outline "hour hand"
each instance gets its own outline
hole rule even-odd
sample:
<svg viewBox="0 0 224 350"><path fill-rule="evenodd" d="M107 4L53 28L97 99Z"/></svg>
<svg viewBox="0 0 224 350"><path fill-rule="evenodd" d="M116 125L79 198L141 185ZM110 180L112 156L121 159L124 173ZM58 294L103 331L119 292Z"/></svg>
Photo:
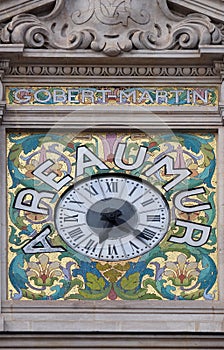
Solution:
<svg viewBox="0 0 224 350"><path fill-rule="evenodd" d="M109 233L112 229L113 228L113 224L111 222L107 221L106 221L104 225L104 227L100 233L99 236L99 243L103 243L104 241L108 239L109 235Z"/></svg>

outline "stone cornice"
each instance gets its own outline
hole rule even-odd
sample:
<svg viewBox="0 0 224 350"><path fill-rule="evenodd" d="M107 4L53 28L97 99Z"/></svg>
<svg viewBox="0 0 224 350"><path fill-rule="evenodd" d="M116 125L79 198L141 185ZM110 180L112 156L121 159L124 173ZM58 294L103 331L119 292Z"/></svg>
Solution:
<svg viewBox="0 0 224 350"><path fill-rule="evenodd" d="M201 12L205 14L219 22L224 23L223 9L224 5L223 0L172 0L168 0L168 3L172 5L174 9L176 9L180 8L186 10L187 13L192 11L197 12Z"/></svg>
<svg viewBox="0 0 224 350"><path fill-rule="evenodd" d="M166 334L167 333L153 334L143 334L136 332L122 333L118 332L113 334L100 332L100 334L87 332L87 333L74 332L69 334L64 333L56 334L43 334L42 332L20 333L8 333L0 335L0 349L13 348L13 349L30 348L34 349L40 346L45 349L52 349L52 344L56 344L58 349L66 348L67 349L100 349L104 348L125 349L171 349L185 350L187 342L189 349L208 349L210 350L223 349L224 335L222 334L212 334L207 331L206 333L184 333Z"/></svg>
<svg viewBox="0 0 224 350"><path fill-rule="evenodd" d="M103 348L124 349L161 349L167 350L168 349L194 349L205 350L203 349L215 350L223 348L224 336L223 334L206 333L198 334L194 332L180 333L169 335L165 333L161 334L140 333L131 332L122 334L119 332L112 334L105 333L95 334L89 333L61 334L45 334L41 333L20 334L16 333L8 333L0 335L0 349L13 348L13 349L22 348L36 348L37 346L41 349L52 349L52 344L54 344L54 349L59 349L63 348L70 349L83 349L89 348L98 350Z"/></svg>
<svg viewBox="0 0 224 350"><path fill-rule="evenodd" d="M75 110L73 106L66 108L62 106L54 109L54 113L52 115L52 107L40 108L32 106L32 109L20 106L20 108L8 107L4 116L4 126L13 126L16 120L18 127L37 127L42 128L47 127L62 128L64 129L74 127L80 129L91 127L98 128L106 127L104 128L126 128L134 125L137 128L142 129L164 127L164 125L168 125L173 128L204 128L204 129L221 126L223 122L218 106L212 107L197 107L192 108L186 107L172 108L172 112L167 113L167 107L153 108L148 109L143 107L124 108L126 107L107 108L107 112L105 115L105 107L101 106L95 106L94 110L90 107L85 107ZM155 121L155 114L158 118Z"/></svg>
<svg viewBox="0 0 224 350"><path fill-rule="evenodd" d="M32 0L32 2L25 0L1 0L0 5L0 21L4 21L13 17L14 16L34 9L38 10L44 6L46 7L46 5L55 3L55 0Z"/></svg>

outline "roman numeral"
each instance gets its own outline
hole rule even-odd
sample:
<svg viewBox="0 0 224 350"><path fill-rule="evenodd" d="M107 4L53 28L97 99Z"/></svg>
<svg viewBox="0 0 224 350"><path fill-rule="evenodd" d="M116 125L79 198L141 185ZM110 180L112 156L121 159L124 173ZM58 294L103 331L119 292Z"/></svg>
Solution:
<svg viewBox="0 0 224 350"><path fill-rule="evenodd" d="M108 245L108 255L118 255L118 253L115 245L111 246L112 245Z"/></svg>
<svg viewBox="0 0 224 350"><path fill-rule="evenodd" d="M150 199L149 199L141 203L141 204L143 207L148 206L148 205L153 203L154 201L154 199L152 198Z"/></svg>
<svg viewBox="0 0 224 350"><path fill-rule="evenodd" d="M159 216L161 215L147 215L147 221L154 222L160 222L161 217Z"/></svg>
<svg viewBox="0 0 224 350"><path fill-rule="evenodd" d="M95 251L98 244L98 243L91 239L87 242L87 243L84 248L87 250L90 250Z"/></svg>
<svg viewBox="0 0 224 350"><path fill-rule="evenodd" d="M131 241L129 241L129 243L132 249L132 251L134 251L138 253L140 251L140 247L135 244Z"/></svg>
<svg viewBox="0 0 224 350"><path fill-rule="evenodd" d="M132 196L132 195L136 190L138 187L139 186L135 186L128 195L128 196Z"/></svg>
<svg viewBox="0 0 224 350"><path fill-rule="evenodd" d="M79 240L79 239L84 237L85 235L79 226L78 228L76 228L73 230L68 232L71 238L74 239Z"/></svg>
<svg viewBox="0 0 224 350"><path fill-rule="evenodd" d="M85 192L86 191L90 193L90 195L96 196L98 193L96 189L91 185L90 188L85 188Z"/></svg>
<svg viewBox="0 0 224 350"><path fill-rule="evenodd" d="M80 206L85 203L83 202L74 200L70 200L70 203L78 204Z"/></svg>
<svg viewBox="0 0 224 350"><path fill-rule="evenodd" d="M110 182L106 182L107 188L107 192L118 192L118 183L113 181L114 182L108 183Z"/></svg>
<svg viewBox="0 0 224 350"><path fill-rule="evenodd" d="M64 222L74 222L72 221L77 222L78 222L78 214L77 214L70 216L66 214L65 213Z"/></svg>
<svg viewBox="0 0 224 350"><path fill-rule="evenodd" d="M155 232L151 230L147 229L149 228L144 228L144 230L136 237L138 238L142 238L146 240L152 240L157 233L158 232Z"/></svg>

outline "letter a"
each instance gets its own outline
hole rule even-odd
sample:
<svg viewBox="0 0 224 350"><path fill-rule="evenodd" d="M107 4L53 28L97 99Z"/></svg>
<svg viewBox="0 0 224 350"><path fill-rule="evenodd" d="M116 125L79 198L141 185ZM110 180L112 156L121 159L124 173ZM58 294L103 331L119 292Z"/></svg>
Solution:
<svg viewBox="0 0 224 350"><path fill-rule="evenodd" d="M23 247L23 251L27 254L31 253L32 254L39 253L56 252L60 252L65 251L65 249L61 247L55 247L51 246L47 239L47 237L51 232L50 226L48 226L43 230L35 237L30 241Z"/></svg>
<svg viewBox="0 0 224 350"><path fill-rule="evenodd" d="M109 169L100 159L85 146L81 146L77 148L77 152L76 157L77 161L76 168L76 175L77 177L82 175L85 173L85 169L91 167L97 166L99 168L103 170L105 170Z"/></svg>

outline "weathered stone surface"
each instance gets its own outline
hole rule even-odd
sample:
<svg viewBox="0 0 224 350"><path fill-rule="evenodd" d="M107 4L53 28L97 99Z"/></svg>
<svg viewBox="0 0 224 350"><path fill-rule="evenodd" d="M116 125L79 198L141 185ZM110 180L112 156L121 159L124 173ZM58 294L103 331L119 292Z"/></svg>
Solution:
<svg viewBox="0 0 224 350"><path fill-rule="evenodd" d="M186 1L180 0L168 0L168 3L175 9L181 8L181 9L186 11L186 13L193 12L191 11L197 12L201 12L216 20L217 21L221 21L219 22L224 23L223 8L224 5L223 0L184 0Z"/></svg>
<svg viewBox="0 0 224 350"><path fill-rule="evenodd" d="M192 335L191 333L180 335L175 334L171 335L163 334L158 335L154 334L148 334L144 335L136 333L132 334L128 333L124 334L117 333L113 334L93 334L89 333L85 334L50 334L37 333L33 334L9 334L0 336L0 349L36 349L38 346L38 349L94 349L131 349L135 350L144 349L157 349L172 350L198 349L202 350L207 349L224 349L224 335L218 335L215 336L210 334L204 335Z"/></svg>
<svg viewBox="0 0 224 350"><path fill-rule="evenodd" d="M117 56L124 52L128 52L179 49L177 50L196 49L203 45L224 45L223 27L212 22L208 16L200 13L193 13L183 16L172 13L169 8L166 0L124 0L98 0L94 1L86 0L57 0L53 11L43 17L28 13L21 13L13 17L10 22L3 26L0 37L0 42L4 44L23 44L28 48L45 48L70 50L91 50L95 52L101 52L109 56Z"/></svg>
<svg viewBox="0 0 224 350"><path fill-rule="evenodd" d="M45 6L49 4L55 3L55 0L34 0L30 1L26 0L1 0L0 5L0 21L4 21L8 19L17 14L29 11L36 9L38 10Z"/></svg>
<svg viewBox="0 0 224 350"><path fill-rule="evenodd" d="M41 128L56 127L65 129L72 127L79 129L86 127L105 128L115 128L122 122L122 127L157 128L158 126L146 110L132 107L116 109L89 107L74 111L70 106L67 110L64 105L58 108L32 106L28 108L19 105L5 108L4 97L6 87L18 85L27 86L53 84L60 86L75 84L82 86L102 86L136 84L143 87L150 84L176 86L189 85L218 86L220 90L219 106L194 108L182 107L168 110L163 106L156 112L161 120L173 128L211 130L219 130L219 152L224 153L224 134L222 125L224 116L224 87L221 81L224 77L223 61L205 63L198 54L201 45L214 50L215 61L219 60L215 50L224 51L224 43L221 13L224 8L224 2L220 0L204 0L204 7L199 6L202 1L191 1L175 1L183 5L171 11L168 6L171 0L49 0L0 0L0 52L12 60L8 69L8 60L0 60L0 119L2 115L2 170L5 166L5 149L4 128ZM193 307L191 301L185 305L173 302L168 303L134 303L105 305L94 303L90 304L57 302L22 301L18 303L5 300L3 295L2 317L0 321L0 331L4 331L0 337L0 349L31 348L95 348L172 349L211 349L224 348L223 337L219 332L224 332L223 319L224 312L223 301L224 280L220 269L220 302L207 304L196 302ZM2 291L6 290L6 270L5 266L6 236L6 229L3 224L2 261ZM219 180L219 196L220 226L219 237L223 232L223 183ZM130 58L135 60L130 65L124 60L121 64L121 57L109 58L130 52ZM218 167L219 179L223 178L224 164L220 156ZM1 207L5 207L6 187L3 179ZM224 265L223 243L220 238L220 266ZM24 55L22 61L18 60L11 54L13 50ZM80 60L78 65L72 56L73 52L78 52ZM156 51L152 65L147 58ZM191 55L198 55L197 65L194 63ZM172 55L168 59L163 57L168 50ZM155 332L170 332L171 335L162 335ZM46 16L38 15L40 9ZM93 332L86 335L80 332ZM208 332L214 332L212 337ZM92 58L87 55L90 51ZM102 61L97 60L101 55ZM68 60L68 53L72 54Z"/></svg>

